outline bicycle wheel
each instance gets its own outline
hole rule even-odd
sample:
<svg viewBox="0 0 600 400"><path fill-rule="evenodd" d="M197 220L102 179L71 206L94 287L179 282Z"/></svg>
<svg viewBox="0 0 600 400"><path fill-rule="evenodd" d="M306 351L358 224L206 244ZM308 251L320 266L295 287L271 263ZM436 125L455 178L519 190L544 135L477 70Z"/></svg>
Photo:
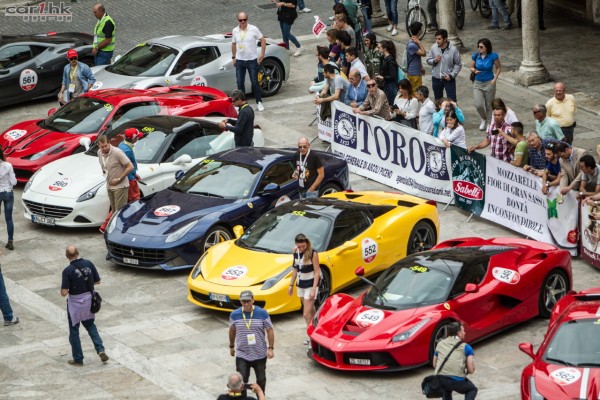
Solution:
<svg viewBox="0 0 600 400"><path fill-rule="evenodd" d="M425 11L421 7L417 6L418 7L411 8L408 13L406 17L406 31L409 32L409 26L414 22L420 22L423 24L423 28L420 35L419 34L419 39L421 39L425 36L426 30L428 24L427 17Z"/></svg>
<svg viewBox="0 0 600 400"><path fill-rule="evenodd" d="M479 1L477 0L470 0L470 4L472 11L476 11L479 5Z"/></svg>
<svg viewBox="0 0 600 400"><path fill-rule="evenodd" d="M489 18L491 15L491 9L489 4L489 0L481 0L480 5L480 10L479 8L480 14L483 18Z"/></svg>
<svg viewBox="0 0 600 400"><path fill-rule="evenodd" d="M456 24L458 29L462 30L464 26L465 18L465 11L464 0L456 0Z"/></svg>

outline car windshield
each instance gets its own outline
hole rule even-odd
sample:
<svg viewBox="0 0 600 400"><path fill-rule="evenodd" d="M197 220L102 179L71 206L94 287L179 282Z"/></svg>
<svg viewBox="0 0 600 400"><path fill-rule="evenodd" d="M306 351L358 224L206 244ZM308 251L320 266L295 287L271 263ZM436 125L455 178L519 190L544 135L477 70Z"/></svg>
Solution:
<svg viewBox="0 0 600 400"><path fill-rule="evenodd" d="M205 159L187 172L184 177L175 183L171 188L175 190L192 194L221 197L230 199L241 198L246 198L250 196L253 187L260 174L261 169L258 167L221 160Z"/></svg>
<svg viewBox="0 0 600 400"><path fill-rule="evenodd" d="M589 367L600 367L600 342L598 338L600 335L600 319L580 319L570 321L562 324L554 336L543 357L544 361L554 364L570 366Z"/></svg>
<svg viewBox="0 0 600 400"><path fill-rule="evenodd" d="M68 133L97 133L100 129L113 110L113 106L106 102L94 98L82 97L77 97L56 111L56 112L41 123L42 126L49 130Z"/></svg>
<svg viewBox="0 0 600 400"><path fill-rule="evenodd" d="M133 148L135 159L137 163L151 163L156 159L157 155L164 147L168 134L160 130L154 130L151 132L144 132L144 137L138 139Z"/></svg>
<svg viewBox="0 0 600 400"><path fill-rule="evenodd" d="M453 280L452 275L442 270L431 268L431 262L415 257L409 257L385 271L377 280L375 285L364 298L364 304L372 307L399 310L412 308L441 303L446 300L452 286ZM436 263L442 261L437 259Z"/></svg>
<svg viewBox="0 0 600 400"><path fill-rule="evenodd" d="M332 221L328 218L318 214L302 210L291 210L287 208L276 207L257 220L235 243L241 247L250 248L277 253L290 253L297 234L302 233L306 235L310 239L314 249L318 251L323 251L326 247L326 242Z"/></svg>
<svg viewBox="0 0 600 400"><path fill-rule="evenodd" d="M155 44L141 44L131 50L105 70L109 72L121 75L148 77L165 76L170 67L178 54L178 50L166 46Z"/></svg>

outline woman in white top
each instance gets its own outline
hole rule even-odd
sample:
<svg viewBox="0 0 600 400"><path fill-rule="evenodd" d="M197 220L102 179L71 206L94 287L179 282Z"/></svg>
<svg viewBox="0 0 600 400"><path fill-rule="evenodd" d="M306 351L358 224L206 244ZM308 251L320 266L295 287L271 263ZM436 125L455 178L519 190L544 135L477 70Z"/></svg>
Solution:
<svg viewBox="0 0 600 400"><path fill-rule="evenodd" d="M0 147L0 203L4 203L4 214L6 222L8 234L8 241L6 245L6 249L14 250L13 241L14 226L12 216L14 200L13 188L17 183L12 165L6 161L1 145Z"/></svg>
<svg viewBox="0 0 600 400"><path fill-rule="evenodd" d="M466 149L466 144L465 131L463 127L458 120L457 113L453 110L451 110L446 113L445 118L445 128L440 132L439 139L443 142L446 147L450 147L452 145L458 146Z"/></svg>
<svg viewBox="0 0 600 400"><path fill-rule="evenodd" d="M402 79L398 85L399 90L392 107L393 110L396 115L395 121L413 128L417 130L417 118L419 114L419 102L416 97L414 97L412 86L408 79Z"/></svg>

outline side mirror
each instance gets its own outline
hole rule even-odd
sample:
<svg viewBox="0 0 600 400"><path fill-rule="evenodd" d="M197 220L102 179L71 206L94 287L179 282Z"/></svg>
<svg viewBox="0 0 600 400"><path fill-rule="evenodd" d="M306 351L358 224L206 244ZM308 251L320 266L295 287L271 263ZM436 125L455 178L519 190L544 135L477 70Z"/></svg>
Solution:
<svg viewBox="0 0 600 400"><path fill-rule="evenodd" d="M268 183L264 188L262 192L262 194L271 194L275 192L279 191L280 187L278 184L274 183Z"/></svg>
<svg viewBox="0 0 600 400"><path fill-rule="evenodd" d="M233 227L233 231L236 238L240 238L243 234L244 233L244 229L243 226L239 225L237 225Z"/></svg>
<svg viewBox="0 0 600 400"><path fill-rule="evenodd" d="M79 144L84 147L86 151L90 149L89 148L91 144L91 139L88 137L83 137L79 139Z"/></svg>
<svg viewBox="0 0 600 400"><path fill-rule="evenodd" d="M187 164L192 162L192 157L186 154L183 154L173 161L173 164L176 165L180 165Z"/></svg>
<svg viewBox="0 0 600 400"><path fill-rule="evenodd" d="M48 112L48 116L50 116L54 114L56 112L57 108L51 108Z"/></svg>
<svg viewBox="0 0 600 400"><path fill-rule="evenodd" d="M176 171L175 176L175 178L178 182L185 174L183 170L180 170Z"/></svg>
<svg viewBox="0 0 600 400"><path fill-rule="evenodd" d="M177 78L180 79L186 77L187 77L194 74L194 71L191 69L187 68L182 71Z"/></svg>
<svg viewBox="0 0 600 400"><path fill-rule="evenodd" d="M364 274L365 272L363 267L361 266L360 266L356 268L355 273L358 276L364 276Z"/></svg>
<svg viewBox="0 0 600 400"><path fill-rule="evenodd" d="M533 345L530 343L526 342L524 343L520 343L519 345L519 349L526 354L532 358L532 359L536 357L535 356L533 350Z"/></svg>
<svg viewBox="0 0 600 400"><path fill-rule="evenodd" d="M477 293L478 291L478 286L472 283L467 283L465 287L465 292L468 293Z"/></svg>
<svg viewBox="0 0 600 400"><path fill-rule="evenodd" d="M337 255L339 255L345 252L358 248L358 244L355 242L349 241L347 241L339 247L339 252L338 250Z"/></svg>

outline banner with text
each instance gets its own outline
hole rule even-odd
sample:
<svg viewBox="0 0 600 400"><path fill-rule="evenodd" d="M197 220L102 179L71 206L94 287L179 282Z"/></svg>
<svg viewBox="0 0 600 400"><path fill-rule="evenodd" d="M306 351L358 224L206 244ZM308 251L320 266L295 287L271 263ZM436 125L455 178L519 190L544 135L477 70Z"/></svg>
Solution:
<svg viewBox="0 0 600 400"><path fill-rule="evenodd" d="M585 202L581 202L580 208L581 222L581 247L580 249L582 257L588 262L596 267L600 268L600 221L594 219L596 215L600 216L600 206L586 204Z"/></svg>
<svg viewBox="0 0 600 400"><path fill-rule="evenodd" d="M455 204L459 207L474 214L479 216L483 210L485 202L484 196L485 192L486 172L486 156L475 152L471 153L464 149L456 146L450 146L451 162L452 184L454 195Z"/></svg>
<svg viewBox="0 0 600 400"><path fill-rule="evenodd" d="M316 108L316 116L318 123L318 136L320 140L326 141L330 143L332 142L333 132L332 119L327 117L324 121L320 116L320 111L322 106L330 106L327 102L324 105L318 104Z"/></svg>

